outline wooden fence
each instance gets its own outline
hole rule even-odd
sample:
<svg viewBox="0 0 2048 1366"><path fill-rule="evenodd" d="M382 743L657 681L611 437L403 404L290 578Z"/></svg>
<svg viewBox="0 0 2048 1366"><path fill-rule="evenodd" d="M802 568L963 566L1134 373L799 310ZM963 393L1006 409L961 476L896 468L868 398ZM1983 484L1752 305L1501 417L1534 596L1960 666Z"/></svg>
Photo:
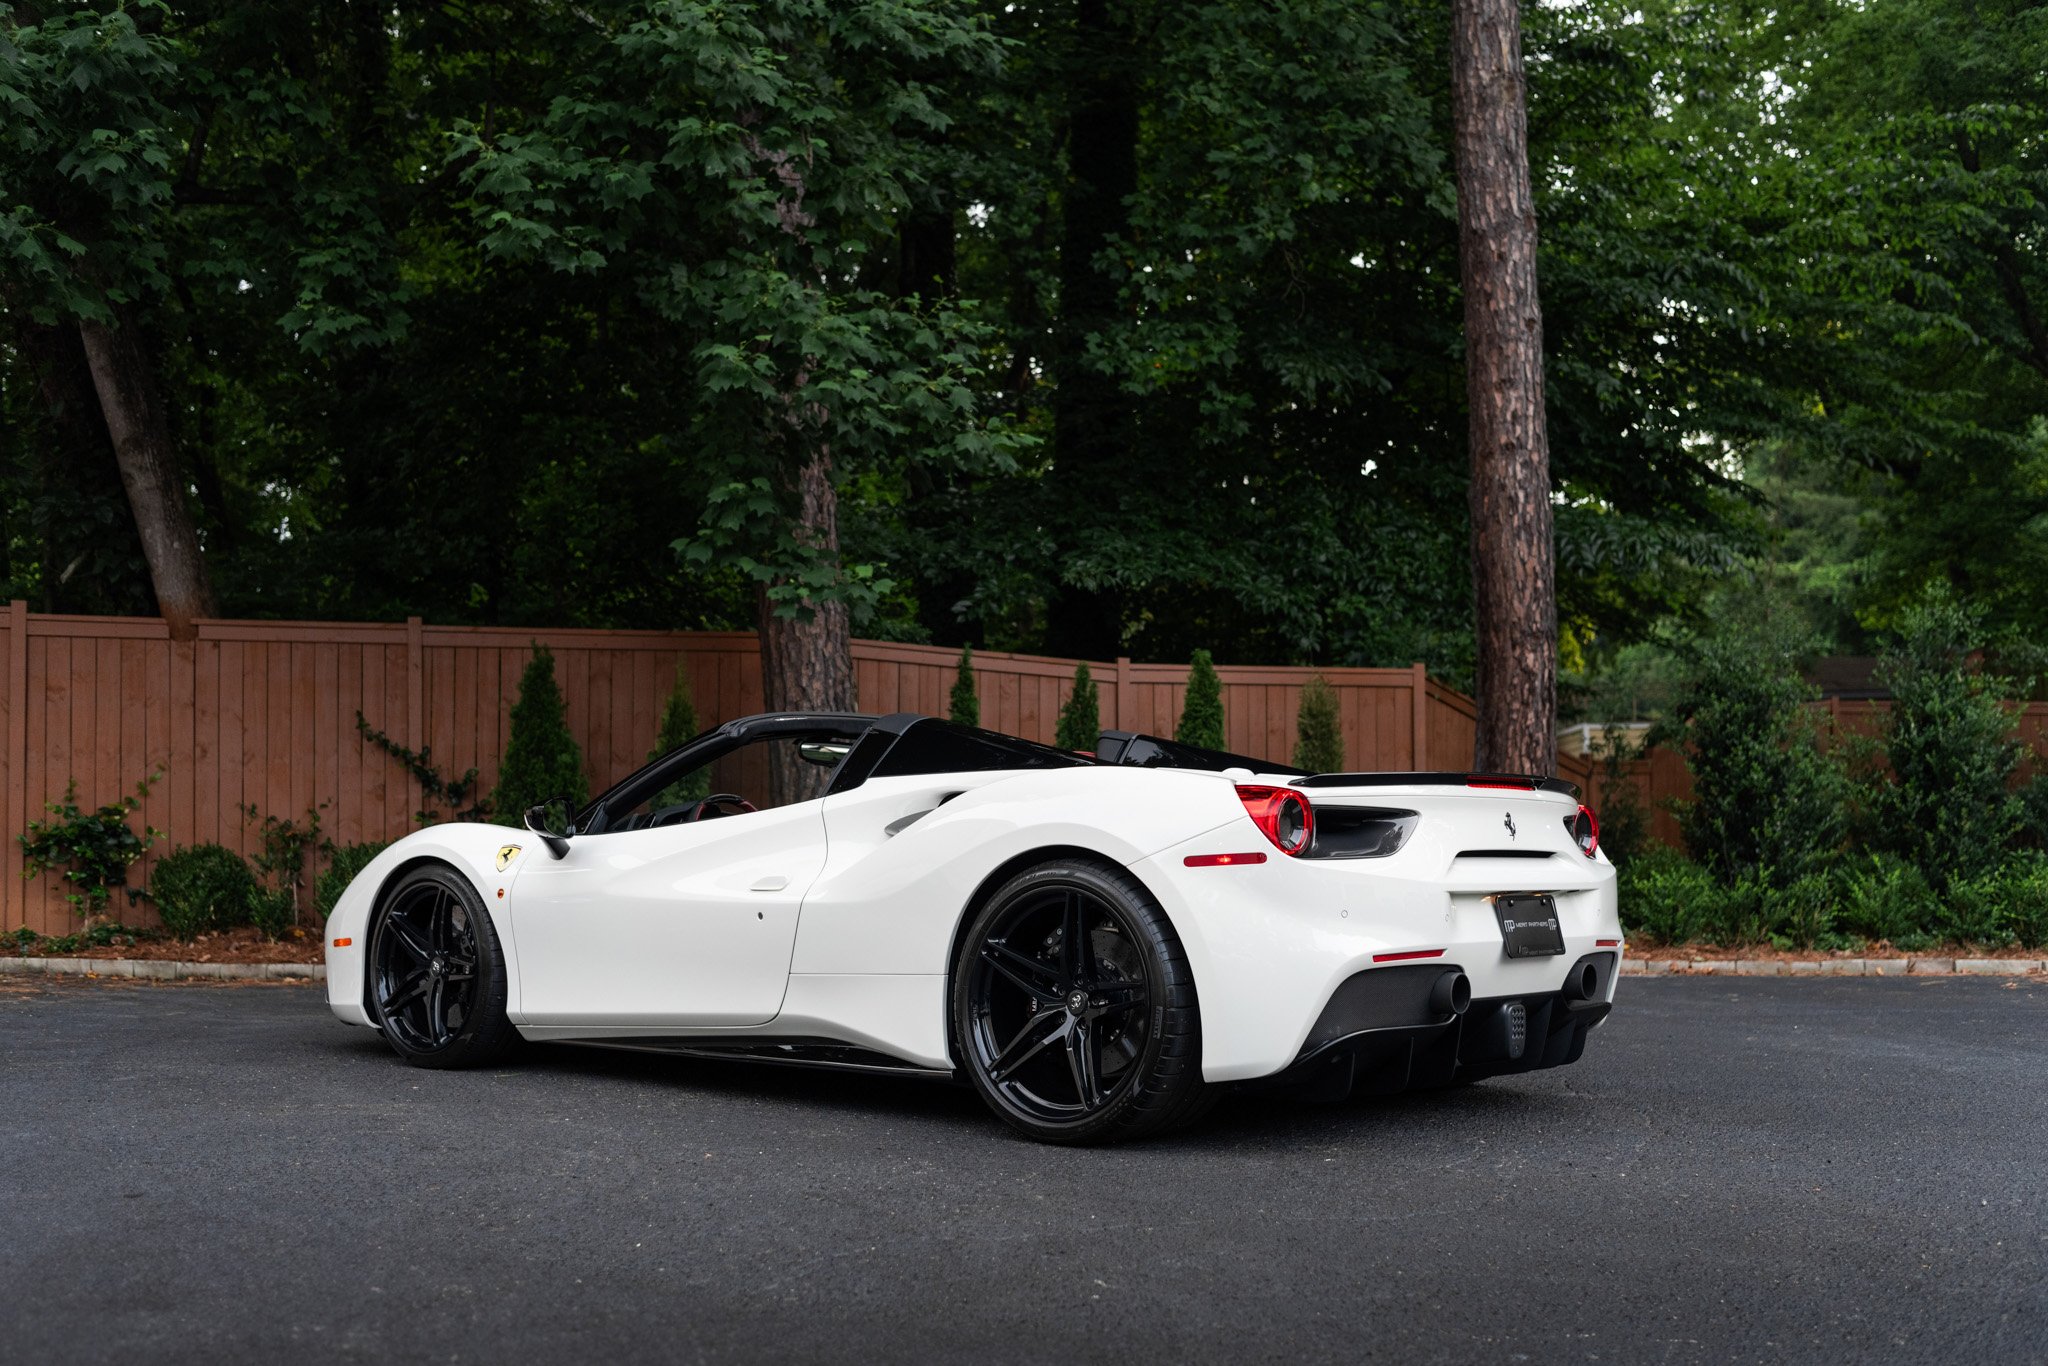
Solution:
<svg viewBox="0 0 2048 1366"><path fill-rule="evenodd" d="M131 884L142 886L154 857L174 847L210 841L255 853L263 815L297 819L317 809L323 835L339 843L396 838L413 828L422 797L405 770L358 732L356 715L452 776L476 766L484 792L494 781L521 672L536 641L552 649L571 727L582 745L593 792L645 762L678 664L687 669L702 725L761 711L759 651L752 633L532 630L428 625L203 621L193 641L172 641L160 619L33 615L17 600L0 619L0 723L8 740L0 764L0 925L60 934L77 924L54 873L25 881L18 834L74 781L82 806L115 801L150 773L161 773L135 820L166 832ZM1471 761L1471 703L1428 679L1419 664L1409 669L1324 669L1339 698L1349 764L1363 768L1459 767ZM1077 661L986 652L974 656L984 726L1050 742ZM854 648L858 704L866 711L944 714L958 659L951 649L861 641ZM1283 759L1291 754L1300 690L1312 669L1221 667L1230 749ZM1186 666L1093 661L1104 726L1170 733L1181 711ZM126 923L151 923L147 903L111 908Z"/></svg>
<svg viewBox="0 0 2048 1366"><path fill-rule="evenodd" d="M570 726L583 746L591 791L600 790L646 761L679 663L688 671L701 725L707 726L762 710L759 653L753 633L538 630L386 624L203 621L193 641L172 641L160 619L39 615L16 600L0 619L0 728L0 925L60 934L76 924L55 874L24 881L19 833L74 781L82 806L115 801L150 773L161 773L138 817L167 834L150 855L208 840L255 853L263 816L298 819L317 809L323 834L338 843L393 839L415 828L422 795L405 770L357 731L356 715L409 749L430 751L435 766L453 777L475 766L485 793L494 781L520 676L535 642L553 650ZM1338 695L1348 767L1361 770L1460 769L1473 762L1474 703L1430 678L1419 663L1407 669L1320 669ZM1078 661L982 651L974 656L984 726L1050 742ZM1220 666L1229 749L1284 761L1291 755L1305 668ZM938 647L855 641L857 700L865 711L945 714L958 652ZM1092 661L1103 726L1170 734L1182 709L1186 666ZM1678 842L1669 802L1691 793L1683 757L1658 750L1625 766L1660 841ZM1558 771L1602 803L1608 796L1599 759L1560 754ZM1833 724L1846 733L1870 730L1883 703L1829 703ZM2038 753L2048 726L2048 705L2034 704L2021 719L2021 734ZM112 908L127 923L151 923L147 904Z"/></svg>

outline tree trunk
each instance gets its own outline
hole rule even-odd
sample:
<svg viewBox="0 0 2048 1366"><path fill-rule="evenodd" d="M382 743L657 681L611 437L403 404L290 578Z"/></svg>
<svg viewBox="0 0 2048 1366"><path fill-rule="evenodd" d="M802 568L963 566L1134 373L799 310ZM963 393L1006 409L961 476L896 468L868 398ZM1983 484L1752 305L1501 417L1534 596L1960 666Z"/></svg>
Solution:
<svg viewBox="0 0 2048 1366"><path fill-rule="evenodd" d="M1064 191L1061 229L1059 330L1054 340L1053 442L1055 472L1068 516L1099 521L1116 516L1116 469L1130 451L1131 401L1116 378L1087 355L1090 336L1116 331L1126 321L1118 271L1102 269L1097 259L1107 246L1130 235L1129 198L1137 192L1140 112L1137 48L1129 0L1076 0L1074 57L1069 68L1066 147L1070 180ZM1119 594L1062 586L1048 605L1047 647L1052 653L1099 659L1115 657L1123 648L1123 600Z"/></svg>
<svg viewBox="0 0 2048 1366"><path fill-rule="evenodd" d="M764 699L768 711L852 711L856 704L851 660L849 610L844 600L804 601L808 618L777 616L764 584L758 595L758 613ZM796 536L800 543L836 553L839 547L836 497L829 449L820 442L798 472L796 482L798 513ZM821 795L829 770L800 761L790 745L771 746L770 785L771 799L779 806Z"/></svg>
<svg viewBox="0 0 2048 1366"><path fill-rule="evenodd" d="M154 400L151 372L132 317L117 317L117 326L81 321L79 332L152 580L159 614L167 620L173 639L191 639L196 617L216 615L216 607L195 527L185 497L162 412Z"/></svg>
<svg viewBox="0 0 2048 1366"><path fill-rule="evenodd" d="M1471 474L1470 504L1477 647L1477 768L1545 776L1555 772L1557 636L1553 520L1544 401L1541 319L1536 276L1537 230L1528 168L1524 78L1516 0L1452 0L1452 61L1461 265L1466 335Z"/></svg>

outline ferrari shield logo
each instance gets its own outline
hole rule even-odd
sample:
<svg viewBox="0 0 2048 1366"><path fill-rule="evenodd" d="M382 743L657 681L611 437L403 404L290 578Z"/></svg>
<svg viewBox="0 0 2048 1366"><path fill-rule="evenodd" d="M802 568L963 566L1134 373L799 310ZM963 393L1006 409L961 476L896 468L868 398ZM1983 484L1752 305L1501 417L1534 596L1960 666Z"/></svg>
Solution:
<svg viewBox="0 0 2048 1366"><path fill-rule="evenodd" d="M517 859L522 851L522 845L504 845L498 849L496 857L496 867L498 871L504 871L513 862Z"/></svg>

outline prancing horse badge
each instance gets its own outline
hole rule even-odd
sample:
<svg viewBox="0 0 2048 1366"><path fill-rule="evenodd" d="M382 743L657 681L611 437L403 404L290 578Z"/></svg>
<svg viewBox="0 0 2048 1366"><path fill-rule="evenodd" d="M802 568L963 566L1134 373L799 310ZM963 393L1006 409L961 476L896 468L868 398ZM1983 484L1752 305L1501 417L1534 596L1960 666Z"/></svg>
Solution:
<svg viewBox="0 0 2048 1366"><path fill-rule="evenodd" d="M496 867L498 871L504 871L522 853L522 846L516 845L505 845L498 849L496 859Z"/></svg>

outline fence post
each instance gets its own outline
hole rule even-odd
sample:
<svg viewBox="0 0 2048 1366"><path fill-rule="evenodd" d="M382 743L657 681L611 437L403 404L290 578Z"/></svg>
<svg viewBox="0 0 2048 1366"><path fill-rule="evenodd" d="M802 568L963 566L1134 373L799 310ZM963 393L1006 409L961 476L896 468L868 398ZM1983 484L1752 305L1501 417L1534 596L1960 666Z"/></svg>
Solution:
<svg viewBox="0 0 2048 1366"><path fill-rule="evenodd" d="M26 713L28 702L27 663L27 602L16 598L9 603L8 660L7 769L5 791L0 794L0 838L5 842L4 867L0 867L0 878L4 878L4 890L0 890L0 906L20 897L18 923L26 925L27 896L21 873L22 852L16 836L26 830L32 799L26 784Z"/></svg>
<svg viewBox="0 0 2048 1366"><path fill-rule="evenodd" d="M1428 683L1425 663L1417 662L1412 665L1412 723L1411 770L1417 772L1427 771L1428 729Z"/></svg>
<svg viewBox="0 0 2048 1366"><path fill-rule="evenodd" d="M410 615L406 623L407 669L408 694L407 701L407 747L416 752L425 750L422 618ZM409 774L406 781L411 805L424 805L424 793L419 787L418 780Z"/></svg>
<svg viewBox="0 0 2048 1366"><path fill-rule="evenodd" d="M1114 717L1111 729L1127 729L1124 719L1127 706L1127 696L1131 683L1130 675L1131 667L1130 657L1120 655L1116 662L1116 681L1117 685Z"/></svg>

